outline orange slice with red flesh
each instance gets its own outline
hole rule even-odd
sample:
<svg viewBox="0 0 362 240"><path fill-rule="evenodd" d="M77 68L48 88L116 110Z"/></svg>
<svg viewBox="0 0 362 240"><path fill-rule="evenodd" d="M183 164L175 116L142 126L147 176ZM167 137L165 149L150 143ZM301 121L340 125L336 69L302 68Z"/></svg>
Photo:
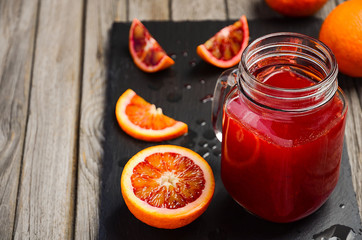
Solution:
<svg viewBox="0 0 362 240"><path fill-rule="evenodd" d="M133 137L140 140L156 142L168 140L181 136L188 132L188 125L180 121L177 121L163 114L161 108L156 108L155 105L151 104L146 101L132 90L128 89L120 96L116 104L115 114L120 127L128 134Z"/></svg>
<svg viewBox="0 0 362 240"><path fill-rule="evenodd" d="M231 25L225 27L218 32L212 37L203 44L199 45L197 48L197 53L202 59L211 64L221 68L229 68L236 65L240 62L241 56L243 51L246 47L249 41L249 30L247 20L245 16L242 16L238 21Z"/></svg>
<svg viewBox="0 0 362 240"><path fill-rule="evenodd" d="M183 147L171 145L160 145L147 148L139 152L128 161L123 170L121 178L121 187L122 195L127 206L131 212L136 218L153 227L171 229L182 227L190 223L200 216L206 210L210 203L214 192L215 184L213 173L211 168L207 162L199 155L193 151Z"/></svg>
<svg viewBox="0 0 362 240"><path fill-rule="evenodd" d="M145 27L138 19L134 19L130 28L129 37L129 47L130 53L136 66L142 70L146 72L156 72L167 68L174 64L173 58L170 58L159 44L151 35Z"/></svg>

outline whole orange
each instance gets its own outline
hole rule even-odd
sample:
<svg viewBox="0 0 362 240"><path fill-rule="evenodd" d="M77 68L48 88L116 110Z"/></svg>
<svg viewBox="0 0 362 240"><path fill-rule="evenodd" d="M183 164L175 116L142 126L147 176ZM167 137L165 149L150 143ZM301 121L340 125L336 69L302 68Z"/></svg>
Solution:
<svg viewBox="0 0 362 240"><path fill-rule="evenodd" d="M329 0L265 0L268 5L274 10L279 13L286 16L293 17L303 17L312 15L322 8L322 6Z"/></svg>
<svg viewBox="0 0 362 240"><path fill-rule="evenodd" d="M319 39L327 45L333 52L337 60L340 72L353 77L362 77L362 0L349 0L337 6L327 17L323 23L319 35Z"/></svg>

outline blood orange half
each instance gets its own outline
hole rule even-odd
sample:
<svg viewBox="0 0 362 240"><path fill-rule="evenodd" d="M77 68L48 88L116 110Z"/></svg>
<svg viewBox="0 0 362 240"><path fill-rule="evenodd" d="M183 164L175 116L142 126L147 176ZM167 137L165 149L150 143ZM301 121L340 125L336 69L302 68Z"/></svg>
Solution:
<svg viewBox="0 0 362 240"><path fill-rule="evenodd" d="M245 16L242 16L239 21L238 21L233 24L223 28L212 37L203 44L199 45L197 48L197 54L204 60L218 67L223 68L229 68L235 65L240 62L241 56L243 51L246 47L249 41L249 30L247 20Z"/></svg>
<svg viewBox="0 0 362 240"><path fill-rule="evenodd" d="M155 142L173 139L184 134L188 131L188 125L180 121L177 121L163 114L161 108L156 108L155 105L151 104L146 101L132 90L128 89L120 96L116 104L116 108L115 112L117 120L120 126L126 133L135 138L146 141L151 141Z"/></svg>
<svg viewBox="0 0 362 240"><path fill-rule="evenodd" d="M182 227L190 223L200 216L207 208L212 198L214 192L215 184L213 173L209 165L200 155L189 149L182 147L170 145L160 145L147 148L139 152L128 161L124 168L121 178L121 187L122 195L127 206L133 215L143 222L153 227L171 229Z"/></svg>
<svg viewBox="0 0 362 240"><path fill-rule="evenodd" d="M130 28L129 37L129 50L135 64L142 70L146 72L156 72L164 69L169 67L174 64L174 61L170 58L159 44L151 35L145 27L138 19L134 19Z"/></svg>

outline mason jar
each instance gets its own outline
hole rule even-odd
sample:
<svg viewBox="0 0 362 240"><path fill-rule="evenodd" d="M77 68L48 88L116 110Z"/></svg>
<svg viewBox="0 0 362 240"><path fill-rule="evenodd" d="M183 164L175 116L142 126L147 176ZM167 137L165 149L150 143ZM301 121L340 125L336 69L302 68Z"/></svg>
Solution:
<svg viewBox="0 0 362 240"><path fill-rule="evenodd" d="M328 198L337 184L342 153L347 105L343 92L338 87L338 68L336 60L330 49L320 41L311 37L296 33L283 32L266 35L253 41L244 51L238 68L228 70L221 75L216 84L212 106L212 121L216 136L222 143L221 166L221 178L226 189L235 201L251 213L269 221L278 222L292 222L307 216L317 210Z"/></svg>

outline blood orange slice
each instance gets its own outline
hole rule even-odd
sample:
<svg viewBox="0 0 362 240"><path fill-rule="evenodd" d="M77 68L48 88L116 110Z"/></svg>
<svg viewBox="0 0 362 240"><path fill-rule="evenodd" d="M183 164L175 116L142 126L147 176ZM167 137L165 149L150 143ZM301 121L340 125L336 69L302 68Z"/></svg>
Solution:
<svg viewBox="0 0 362 240"><path fill-rule="evenodd" d="M146 101L132 90L128 89L121 95L116 104L116 108L115 112L117 120L121 128L128 134L133 137L141 140L157 142L160 141L169 140L180 136L184 134L188 131L188 125L180 121L177 121L163 114L161 108L156 108L155 105L151 104Z"/></svg>
<svg viewBox="0 0 362 240"><path fill-rule="evenodd" d="M215 184L213 173L209 165L200 155L189 149L182 147L170 145L160 145L147 148L141 151L131 158L125 166L122 173L121 180L121 189L124 200L131 213L137 218L143 222L153 227L171 229L182 227L190 223L200 216L207 208L212 198L214 192Z"/></svg>
<svg viewBox="0 0 362 240"><path fill-rule="evenodd" d="M145 27L138 19L134 19L130 28L129 37L129 47L131 55L135 64L142 70L146 72L156 72L164 69L169 67L174 64L174 60L170 58L159 44L151 35Z"/></svg>
<svg viewBox="0 0 362 240"><path fill-rule="evenodd" d="M199 45L197 48L197 54L204 60L218 67L223 68L229 68L235 65L240 62L242 52L246 47L249 41L249 30L247 20L245 16L241 16L240 20L231 25L225 27L218 32L212 37L203 44Z"/></svg>

